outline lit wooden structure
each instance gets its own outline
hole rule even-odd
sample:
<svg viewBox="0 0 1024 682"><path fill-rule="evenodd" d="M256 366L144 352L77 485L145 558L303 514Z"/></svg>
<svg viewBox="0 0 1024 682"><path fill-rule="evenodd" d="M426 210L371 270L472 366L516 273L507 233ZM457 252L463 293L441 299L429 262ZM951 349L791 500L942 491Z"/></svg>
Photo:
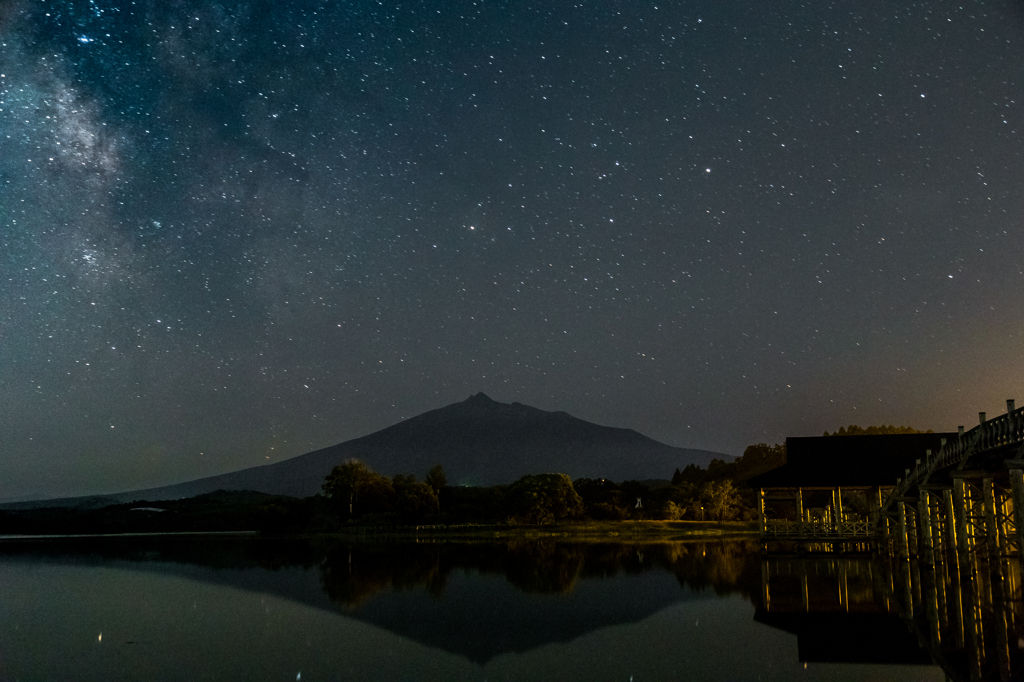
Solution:
<svg viewBox="0 0 1024 682"><path fill-rule="evenodd" d="M751 480L759 488L762 538L766 543L797 540L803 547L833 550L847 542L851 516L847 504L856 476L848 471L857 468L871 476L866 496L871 504L866 515L874 562L884 566L873 575L885 575L874 595L884 601L888 613L894 607L952 680L1024 679L1024 411L1008 399L1005 414L990 420L980 412L978 425L966 432L930 435L939 442L914 442L915 436L847 437L851 449L839 458L842 443L823 443L831 439L788 439L788 464ZM806 496L813 482L831 484L833 503L817 527L808 517ZM770 583L785 585L786 573L800 572L796 569L764 568L763 601L768 609L784 591ZM876 438L894 438L889 457L876 456ZM848 571L837 572L840 596L847 592ZM866 516L861 508L855 521Z"/></svg>
<svg viewBox="0 0 1024 682"><path fill-rule="evenodd" d="M750 484L757 489L761 538L767 543L783 541L802 543L868 543L875 535L883 502L895 486L895 479L930 449L938 450L942 440L956 434L914 434L909 435L857 436L839 436L787 439L787 464L751 479Z"/></svg>
<svg viewBox="0 0 1024 682"><path fill-rule="evenodd" d="M946 438L935 452L905 471L883 500L875 534L886 550L906 559L915 557L932 564L946 550L957 551L962 564L973 553L983 553L990 559L1010 555L1020 556L1024 547L1024 409L1016 409L1014 400L1007 400L1007 413L989 421L981 412L978 426Z"/></svg>

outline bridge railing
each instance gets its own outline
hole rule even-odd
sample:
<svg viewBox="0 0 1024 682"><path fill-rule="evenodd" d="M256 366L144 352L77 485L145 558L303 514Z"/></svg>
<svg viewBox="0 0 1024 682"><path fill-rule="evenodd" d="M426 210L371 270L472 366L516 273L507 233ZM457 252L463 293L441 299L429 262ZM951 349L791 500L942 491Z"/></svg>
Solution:
<svg viewBox="0 0 1024 682"><path fill-rule="evenodd" d="M1024 443L1024 407L1017 409L1012 409L1005 414L982 422L953 441L946 441L938 453L915 467L891 492L882 508L888 508L894 499L904 496L915 486L929 479L934 472L954 466L958 466L973 455L1007 446ZM1008 401L1008 408L1013 402Z"/></svg>
<svg viewBox="0 0 1024 682"><path fill-rule="evenodd" d="M869 537L871 532L870 523L866 520L845 520L837 524L823 521L794 521L782 519L765 519L764 536L772 538L824 538Z"/></svg>

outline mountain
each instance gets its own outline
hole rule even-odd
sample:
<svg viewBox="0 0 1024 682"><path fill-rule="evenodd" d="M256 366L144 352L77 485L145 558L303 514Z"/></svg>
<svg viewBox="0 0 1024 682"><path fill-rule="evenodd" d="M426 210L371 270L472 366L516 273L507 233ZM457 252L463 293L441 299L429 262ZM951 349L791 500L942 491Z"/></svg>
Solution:
<svg viewBox="0 0 1024 682"><path fill-rule="evenodd" d="M574 478L606 478L614 480L669 479L675 470L693 462L705 467L714 458L730 460L731 456L709 451L671 447L631 430L602 426L578 419L564 412L549 412L518 403L504 404L478 393L467 400L424 413L369 435L279 462L164 487L75 500L47 501L47 506L66 506L190 497L218 490L247 490L303 497L319 493L322 482L334 466L354 457L362 460L378 472L388 475L411 472L422 478L433 465L443 464L450 485L489 485L509 483L528 473L563 472ZM4 506L25 508L26 503Z"/></svg>

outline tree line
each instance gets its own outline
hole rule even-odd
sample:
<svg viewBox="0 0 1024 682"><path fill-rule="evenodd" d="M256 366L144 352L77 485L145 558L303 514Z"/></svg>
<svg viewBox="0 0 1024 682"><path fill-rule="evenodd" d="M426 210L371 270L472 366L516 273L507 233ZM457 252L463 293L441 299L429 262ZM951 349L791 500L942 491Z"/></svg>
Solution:
<svg viewBox="0 0 1024 682"><path fill-rule="evenodd" d="M349 524L370 525L443 525L483 523L487 524L542 525L565 522L647 520L748 521L755 519L755 494L745 483L750 477L785 463L785 444L770 446L763 443L749 446L741 457L731 462L714 459L706 469L693 464L676 471L670 482L629 480L619 483L604 478L571 480L567 474L549 473L527 475L509 484L484 487L450 486L441 463L430 469L422 481L410 473L389 477L374 471L365 463L354 458L335 467L323 482L322 494L302 500L279 498L265 502L260 509L260 527L269 532L330 532Z"/></svg>
<svg viewBox="0 0 1024 682"><path fill-rule="evenodd" d="M864 428L857 425L851 425L847 427L842 427L834 432L825 431L822 435L826 437L833 436L878 435L903 435L929 433L934 433L931 429L924 431L917 430L911 427L890 425L872 426Z"/></svg>
<svg viewBox="0 0 1024 682"><path fill-rule="evenodd" d="M713 459L706 469L694 464L675 470L670 481L626 481L619 483L602 478L573 480L561 473L532 474L505 485L482 487L449 486L442 464L428 470L422 481L410 473L386 477L356 459L337 465L324 480L321 493L304 499L246 491L221 491L183 500L154 502L140 501L94 509L50 508L0 512L0 534L56 534L248 530L257 529L270 534L330 533L351 525L418 525L491 524L539 525L564 522L635 520L746 521L756 519L756 493L747 483L752 477L786 463L786 445L760 443L748 446L742 456L732 461ZM824 435L866 435L921 432L908 427L852 425Z"/></svg>

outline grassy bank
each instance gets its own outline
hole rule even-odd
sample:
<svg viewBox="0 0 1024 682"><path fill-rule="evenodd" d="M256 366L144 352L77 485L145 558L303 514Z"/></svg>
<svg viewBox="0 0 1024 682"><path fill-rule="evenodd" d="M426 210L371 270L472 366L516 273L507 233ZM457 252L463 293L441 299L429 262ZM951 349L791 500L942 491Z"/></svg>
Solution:
<svg viewBox="0 0 1024 682"><path fill-rule="evenodd" d="M607 541L615 542L658 541L735 537L749 537L757 534L756 525L744 522L731 522L669 521L651 520L647 521L593 521L535 526L476 524L405 526L386 526L350 525L328 535L334 537L376 539L392 538L425 541L520 540L554 539L594 542Z"/></svg>

